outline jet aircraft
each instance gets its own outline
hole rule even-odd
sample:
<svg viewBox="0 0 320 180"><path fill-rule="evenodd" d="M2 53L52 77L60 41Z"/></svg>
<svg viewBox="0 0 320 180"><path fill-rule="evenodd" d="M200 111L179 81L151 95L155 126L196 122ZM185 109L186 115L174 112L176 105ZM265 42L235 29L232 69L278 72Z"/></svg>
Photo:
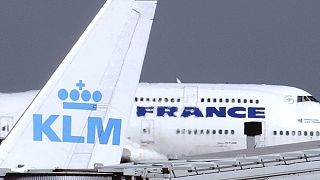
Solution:
<svg viewBox="0 0 320 180"><path fill-rule="evenodd" d="M245 84L215 84L171 83L140 83L135 94L134 103L127 132L127 142L123 158L135 161L162 158L178 158L182 156L186 156L232 150L243 149L247 147L247 135L254 132L255 136L254 147L260 147L316 140L320 140L320 104L312 95L305 91L294 87L271 85ZM2 130L0 134L3 139L18 118L39 91L29 91L22 93L4 94L0 95L0 99L4 99L0 107L5 107L0 114Z"/></svg>
<svg viewBox="0 0 320 180"><path fill-rule="evenodd" d="M15 168L50 168L54 167L69 168L84 168L93 167L95 163L112 164L118 163L121 156L134 160L143 160L151 158L147 153L154 152L163 157L170 158L246 148L248 144L248 137L254 137L253 147L260 147L316 140L320 140L320 104L311 94L298 88L274 85L242 84L154 83L156 84L140 83L136 90L153 18L156 3L148 1L120 1L115 0L107 2L42 90L20 93L0 94L0 137L4 140L0 147L0 166ZM56 151L59 158L49 163L43 158L52 155L52 150ZM40 150L36 155L45 160L31 164L35 149Z"/></svg>

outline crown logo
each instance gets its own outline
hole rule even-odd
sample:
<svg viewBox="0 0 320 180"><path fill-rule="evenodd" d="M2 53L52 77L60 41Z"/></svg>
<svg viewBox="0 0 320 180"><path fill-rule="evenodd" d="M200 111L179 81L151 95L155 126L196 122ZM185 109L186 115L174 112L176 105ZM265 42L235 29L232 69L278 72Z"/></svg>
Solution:
<svg viewBox="0 0 320 180"><path fill-rule="evenodd" d="M58 92L58 96L60 100L64 101L71 98L71 102L63 102L63 109L67 109L84 110L96 110L97 108L97 103L101 101L102 97L102 93L101 92L97 90L92 93L91 92L87 90L83 90L84 86L85 88L85 82L84 84L82 80L79 80L79 82L75 84L78 89L74 89L69 92L65 89L60 89ZM76 102L81 99L84 102ZM94 102L95 103L91 103L91 98Z"/></svg>

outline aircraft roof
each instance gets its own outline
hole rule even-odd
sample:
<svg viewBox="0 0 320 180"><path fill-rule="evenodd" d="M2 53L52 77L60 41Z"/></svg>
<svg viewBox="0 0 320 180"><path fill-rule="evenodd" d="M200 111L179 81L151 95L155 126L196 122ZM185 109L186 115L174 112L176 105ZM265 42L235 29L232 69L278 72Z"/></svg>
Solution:
<svg viewBox="0 0 320 180"><path fill-rule="evenodd" d="M166 89L171 88L175 88L189 86L196 86L200 88L215 90L228 90L234 91L232 90L242 91L240 90L247 91L254 91L279 94L290 95L310 96L311 95L307 92L301 89L294 87L278 85L255 84L217 84L197 83L140 83L138 88L143 87L147 87L160 89L162 88Z"/></svg>

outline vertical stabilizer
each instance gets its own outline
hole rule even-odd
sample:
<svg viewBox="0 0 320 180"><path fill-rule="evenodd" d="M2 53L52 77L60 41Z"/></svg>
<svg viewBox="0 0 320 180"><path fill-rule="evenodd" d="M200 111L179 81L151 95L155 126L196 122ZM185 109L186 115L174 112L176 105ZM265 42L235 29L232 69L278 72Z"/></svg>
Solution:
<svg viewBox="0 0 320 180"><path fill-rule="evenodd" d="M94 163L101 163L105 165L116 164L120 162L126 130L132 107L135 93L140 75L155 8L155 2L134 2L130 0L108 0L44 87L17 123L0 147L0 164L2 168L22 169L45 168L93 168Z"/></svg>

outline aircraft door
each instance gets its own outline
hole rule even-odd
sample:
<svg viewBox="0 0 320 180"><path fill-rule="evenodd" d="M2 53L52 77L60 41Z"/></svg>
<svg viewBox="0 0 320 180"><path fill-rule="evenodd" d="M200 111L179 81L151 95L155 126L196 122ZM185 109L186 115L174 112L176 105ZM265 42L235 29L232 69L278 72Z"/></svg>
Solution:
<svg viewBox="0 0 320 180"><path fill-rule="evenodd" d="M263 121L261 122L260 122L262 126L262 134L258 136L256 136L256 147L265 147L265 141L266 133L266 129L265 122Z"/></svg>
<svg viewBox="0 0 320 180"><path fill-rule="evenodd" d="M244 133L247 137L247 147L248 149L260 147L264 147L265 145L265 127L264 122L245 122L244 125Z"/></svg>
<svg viewBox="0 0 320 180"><path fill-rule="evenodd" d="M8 134L10 129L12 128L13 124L13 117L11 116L0 116L0 141L2 141Z"/></svg>
<svg viewBox="0 0 320 180"><path fill-rule="evenodd" d="M144 144L153 144L154 142L154 120L152 119L145 119L141 121L141 143Z"/></svg>
<svg viewBox="0 0 320 180"><path fill-rule="evenodd" d="M197 104L198 98L198 87L194 86L187 86L185 87L184 88L184 105L187 106L195 106Z"/></svg>

